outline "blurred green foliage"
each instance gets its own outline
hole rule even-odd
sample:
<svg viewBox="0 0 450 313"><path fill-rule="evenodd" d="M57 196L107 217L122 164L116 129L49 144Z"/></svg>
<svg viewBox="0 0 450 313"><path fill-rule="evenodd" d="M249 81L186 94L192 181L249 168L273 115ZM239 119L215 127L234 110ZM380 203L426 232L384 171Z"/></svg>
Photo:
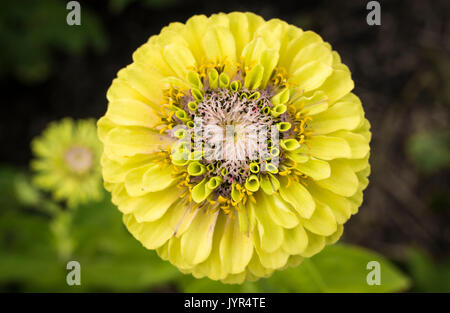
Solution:
<svg viewBox="0 0 450 313"><path fill-rule="evenodd" d="M25 8L23 3L19 1L0 1L0 8L0 58L0 75L13 74L16 78L25 83L36 83L41 82L48 78L53 69L52 57L59 51L69 55L78 55L90 48L99 53L105 52L108 46L108 39L100 18L83 5L85 4L81 1L81 25L69 26L66 22L66 17L69 12L66 8L67 1L53 0L28 0ZM110 0L108 5L111 12L119 13L132 3L139 3L145 7L158 9L178 3L178 0Z"/></svg>
<svg viewBox="0 0 450 313"><path fill-rule="evenodd" d="M421 171L427 174L432 174L446 168L450 168L450 130L446 130L440 131L436 130L432 131L418 133L410 137L407 143L407 151L409 156L417 168Z"/></svg>
<svg viewBox="0 0 450 313"><path fill-rule="evenodd" d="M127 231L121 222L121 215L106 195L104 201L81 206L73 210L63 209L54 203L50 206L44 201L46 197L33 187L28 181L24 181L24 174L7 167L0 170L1 186L8 184L15 187L8 190L2 188L2 207L0 213L0 289L10 290L12 285L22 291L144 291L172 280L181 274L169 263L161 261L153 251L146 250ZM82 285L71 287L65 283L68 271L64 268L69 260L77 260L81 265ZM22 188L29 189L25 193Z"/></svg>
<svg viewBox="0 0 450 313"><path fill-rule="evenodd" d="M6 209L15 209L18 205L17 198L15 192L15 185L11 182L15 182L14 181L17 176L17 171L13 168L5 165L1 165L0 168L0 208L2 211Z"/></svg>
<svg viewBox="0 0 450 313"><path fill-rule="evenodd" d="M407 265L408 268L413 280L412 290L416 292L450 292L450 258L445 259L438 262L434 261L428 254L419 249L415 248L410 250Z"/></svg>
<svg viewBox="0 0 450 313"><path fill-rule="evenodd" d="M0 1L0 8L0 56L0 76L10 72L22 81L29 83L38 82L47 78L52 69L52 52L61 51L69 55L79 54L91 47L97 51L104 51L107 46L106 35L98 18L87 9L82 8L81 15L81 25L68 26L66 22L67 13L66 2L58 0L29 0L25 3L18 1Z"/></svg>

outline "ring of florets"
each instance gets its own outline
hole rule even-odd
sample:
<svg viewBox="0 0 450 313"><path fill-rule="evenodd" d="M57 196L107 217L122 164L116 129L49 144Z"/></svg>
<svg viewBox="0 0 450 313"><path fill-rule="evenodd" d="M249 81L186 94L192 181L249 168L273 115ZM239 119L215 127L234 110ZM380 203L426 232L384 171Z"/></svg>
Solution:
<svg viewBox="0 0 450 313"><path fill-rule="evenodd" d="M171 161L178 169L183 179L179 186L188 188L189 194L201 181L207 181L212 195L207 198L211 202L230 203L234 206L241 198L245 202L259 187L261 176L274 175L279 173L279 164L285 161L279 142L295 136L291 128L296 122L289 113L285 104L273 103L272 99L284 89L286 80L280 72L275 71L265 88L250 88L245 85L245 71L239 69L231 78L223 71L223 67L216 66L202 72L189 72L188 79L192 88L186 90L172 86L166 92L167 102L161 115L161 125L166 125L159 130L168 133L178 141L171 153Z"/></svg>

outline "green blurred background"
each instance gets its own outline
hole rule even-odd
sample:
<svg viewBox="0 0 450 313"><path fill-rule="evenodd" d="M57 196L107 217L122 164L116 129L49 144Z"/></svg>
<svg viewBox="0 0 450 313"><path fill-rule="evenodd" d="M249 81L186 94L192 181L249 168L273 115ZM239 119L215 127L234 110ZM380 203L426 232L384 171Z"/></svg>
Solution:
<svg viewBox="0 0 450 313"><path fill-rule="evenodd" d="M119 0L81 1L81 26L67 26L66 21L66 1L58 0L0 1L0 76L3 108L0 129L0 291L38 292L59 291L218 292L396 292L403 291L426 292L450 292L450 200L449 189L450 141L449 115L450 93L450 1L381 1L381 26L368 26L366 22L366 1L285 1L209 0ZM50 121L69 116L76 118L101 117L106 109L106 91L119 69L130 63L133 51L164 26L173 21L185 21L194 14L237 11L254 11L267 19L277 17L302 28L316 31L338 51L353 73L356 94L360 95L373 131L370 182L361 211L349 221L341 241L299 266L255 283L232 286L180 274L177 269L159 259L154 252L145 249L127 233L121 221L121 215L114 207L106 193L103 201L84 205L72 210L62 210L30 182L29 163L31 159L30 141L42 131ZM81 286L68 286L66 264L71 259L81 263ZM381 262L381 286L368 286L366 263L372 260Z"/></svg>

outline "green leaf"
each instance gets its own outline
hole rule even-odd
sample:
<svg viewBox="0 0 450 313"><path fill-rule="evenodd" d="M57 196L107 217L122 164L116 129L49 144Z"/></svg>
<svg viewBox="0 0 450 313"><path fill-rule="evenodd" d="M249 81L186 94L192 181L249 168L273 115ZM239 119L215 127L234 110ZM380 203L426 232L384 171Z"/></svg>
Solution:
<svg viewBox="0 0 450 313"><path fill-rule="evenodd" d="M424 252L418 249L410 249L407 263L407 267L411 274L413 283L412 290L415 292L450 292L450 257L440 262L436 262Z"/></svg>
<svg viewBox="0 0 450 313"><path fill-rule="evenodd" d="M272 279L278 283L287 285L291 292L396 292L405 290L409 285L409 280L404 274L385 258L377 253L361 248L354 246L342 244L338 244L327 247L320 253L309 259L304 260L302 264L296 268L292 268L274 275ZM376 261L380 263L381 285L371 285L367 284L366 277L370 271L366 267L370 261Z"/></svg>
<svg viewBox="0 0 450 313"><path fill-rule="evenodd" d="M178 283L183 292L297 292L301 293L310 292L396 292L406 290L409 285L409 279L397 269L393 264L377 253L351 245L337 244L326 248L320 253L309 259L305 259L298 267L276 272L268 279L261 279L256 282L246 282L241 285L227 285L207 279L197 280L189 276ZM381 279L381 284L371 286L367 284L366 278L370 270L366 269L367 263L371 261L376 261L380 263Z"/></svg>

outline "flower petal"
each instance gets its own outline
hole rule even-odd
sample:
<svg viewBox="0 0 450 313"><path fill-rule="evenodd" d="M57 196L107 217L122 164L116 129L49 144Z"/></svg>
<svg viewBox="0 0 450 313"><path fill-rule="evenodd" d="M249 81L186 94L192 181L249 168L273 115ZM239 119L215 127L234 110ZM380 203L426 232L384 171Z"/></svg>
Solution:
<svg viewBox="0 0 450 313"><path fill-rule="evenodd" d="M312 44L300 50L291 62L289 72L294 73L296 72L296 70L309 63L313 61L317 61L327 65L331 67L333 58L332 56L331 49L323 43L319 42L319 43Z"/></svg>
<svg viewBox="0 0 450 313"><path fill-rule="evenodd" d="M162 190L174 183L176 179L173 175L173 168L174 167L170 166L163 168L153 163L152 164L143 166L130 171L127 175L125 179L125 186L130 196L140 196L145 194L149 192L154 192Z"/></svg>
<svg viewBox="0 0 450 313"><path fill-rule="evenodd" d="M130 100L130 99L142 102L150 106L155 107L157 106L129 85L124 79L117 78L113 80L113 81L110 87L107 92L106 96L109 102L117 100Z"/></svg>
<svg viewBox="0 0 450 313"><path fill-rule="evenodd" d="M297 87L305 92L307 92L315 89L322 85L327 78L331 75L333 71L331 66L323 62L319 61L312 61L295 70L289 80L293 82Z"/></svg>
<svg viewBox="0 0 450 313"><path fill-rule="evenodd" d="M339 160L335 160L330 162L331 170L331 174L329 178L315 182L320 186L329 190L339 195L347 197L351 197L357 191L359 184L358 178L355 173L352 169L351 166L344 161Z"/></svg>
<svg viewBox="0 0 450 313"><path fill-rule="evenodd" d="M155 72L164 77L171 76L175 74L168 64L167 64L162 55L162 51L161 46L154 44L147 43L138 48L133 54L133 60L137 63L153 72Z"/></svg>
<svg viewBox="0 0 450 313"><path fill-rule="evenodd" d="M352 101L339 101L330 107L325 111L314 116L312 122L311 120L310 126L316 135L323 134L327 134L339 130L351 130L356 128L360 123L362 116L362 108L360 104Z"/></svg>
<svg viewBox="0 0 450 313"><path fill-rule="evenodd" d="M368 142L366 138L362 135L353 132L345 131L338 131L329 135L343 138L346 140L350 147L351 151L351 159L361 159L366 157L370 151L370 147Z"/></svg>
<svg viewBox="0 0 450 313"><path fill-rule="evenodd" d="M127 200L119 204L119 207L124 207L128 210L132 210L135 217L138 222L151 222L156 220L162 217L166 212L171 205L176 201L180 199L180 195L182 190L176 186L172 186L172 187L155 192L152 192L140 197L128 197Z"/></svg>
<svg viewBox="0 0 450 313"><path fill-rule="evenodd" d="M251 235L247 235L241 232L238 222L228 217L227 220L224 233L220 242L220 257L223 262L224 267L227 272L235 274L243 272L252 257L253 251L253 239Z"/></svg>
<svg viewBox="0 0 450 313"><path fill-rule="evenodd" d="M118 99L120 100L110 101L109 104L108 109L105 116L111 121L119 125L130 126L139 126L151 128L155 126L159 121L160 119L156 113L151 107L144 103L138 100L130 99Z"/></svg>
<svg viewBox="0 0 450 313"><path fill-rule="evenodd" d="M171 44L165 46L163 50L163 56L166 61L177 75L181 78L185 79L189 70L196 67L196 62L194 57L189 49L185 46L177 44Z"/></svg>
<svg viewBox="0 0 450 313"><path fill-rule="evenodd" d="M105 142L105 140L109 132L117 126L117 125L104 116L100 118L97 123L97 134L100 141Z"/></svg>
<svg viewBox="0 0 450 313"><path fill-rule="evenodd" d="M224 268L230 266L225 266L225 263L228 264L233 260L221 259L220 253L220 245L222 238L224 234L224 229L226 221L226 218L224 214L219 214L214 231L213 239L212 248L211 252L209 256L205 261L201 263L196 265L193 269L193 275L197 275L194 277L201 277L208 276L210 279L219 280L225 279L230 272Z"/></svg>
<svg viewBox="0 0 450 313"><path fill-rule="evenodd" d="M313 199L310 194L305 187L301 184L295 181L291 181L290 186L284 178L283 183L283 186L279 189L281 197L288 203L291 204L300 216L304 218L310 218L313 213L315 209L315 204Z"/></svg>
<svg viewBox="0 0 450 313"><path fill-rule="evenodd" d="M196 265L202 262L210 255L212 247L212 241L217 218L219 213L219 210L215 213L199 212L196 216L189 228L183 235L181 238L181 252L184 259L188 264Z"/></svg>
<svg viewBox="0 0 450 313"><path fill-rule="evenodd" d="M261 37L257 37L244 46L241 57L245 63L245 65L250 66L254 64L259 62L264 51L268 48L265 43L263 39Z"/></svg>
<svg viewBox="0 0 450 313"><path fill-rule="evenodd" d="M186 30L184 34L185 38L188 43L189 47L197 62L201 62L204 57L204 53L202 47L199 43L203 37L203 36L207 29L209 22L208 18L204 15L196 15L188 19L186 23Z"/></svg>
<svg viewBox="0 0 450 313"><path fill-rule="evenodd" d="M308 237L308 245L307 247L300 255L304 257L311 257L319 252L324 248L326 243L325 238L324 236L317 235L307 230L306 229L306 233Z"/></svg>
<svg viewBox="0 0 450 313"><path fill-rule="evenodd" d="M257 230L254 236L255 249L259 257L261 264L265 267L271 269L277 269L283 267L286 263L290 255L284 251L281 247L273 251L269 252L266 251L262 242L260 242L260 235Z"/></svg>
<svg viewBox="0 0 450 313"><path fill-rule="evenodd" d="M257 277L266 277L270 276L273 272L274 270L270 268L267 268L262 265L258 254L253 252L253 256L248 266L248 271Z"/></svg>
<svg viewBox="0 0 450 313"><path fill-rule="evenodd" d="M106 154L103 154L101 158L102 172L104 181L111 183L120 183L124 181L127 174L132 170L152 162L152 158L151 155L137 155L131 158L124 159L124 162L119 162L115 160L108 158Z"/></svg>
<svg viewBox="0 0 450 313"><path fill-rule="evenodd" d="M281 246L283 239L283 231L282 227L278 225L273 221L271 217L267 211L264 207L255 207L255 213L257 221L257 227L259 236L258 240L261 244L261 249L268 253L270 253L276 250Z"/></svg>
<svg viewBox="0 0 450 313"><path fill-rule="evenodd" d="M255 38L259 37L263 39L266 45L277 51L279 51L281 44L281 40L284 29L286 23L280 20L276 19L272 19L262 24L255 32L254 37Z"/></svg>
<svg viewBox="0 0 450 313"><path fill-rule="evenodd" d="M245 13L237 12L233 12L228 15L229 21L229 26L230 30L233 35L235 42L237 55L241 55L242 50L249 41L250 37L249 22Z"/></svg>
<svg viewBox="0 0 450 313"><path fill-rule="evenodd" d="M351 77L351 72L344 70L339 70L335 69L329 77L325 81L320 88L320 90L323 90L328 96L329 101L329 105L331 105L351 91L354 87L354 83Z"/></svg>
<svg viewBox="0 0 450 313"><path fill-rule="evenodd" d="M291 229L284 229L284 240L282 246L283 250L292 255L296 255L300 254L305 250L308 245L308 238L307 234L305 230L302 225L298 225Z"/></svg>
<svg viewBox="0 0 450 313"><path fill-rule="evenodd" d="M311 158L309 158L307 162L301 163L297 163L296 165L296 169L297 169L304 174L310 177L314 180L321 180L329 177L331 173L331 170L329 165L327 161L320 160Z"/></svg>
<svg viewBox="0 0 450 313"><path fill-rule="evenodd" d="M298 225L299 220L295 214L283 200L279 195L274 195L268 196L263 192L259 192L257 199L257 203L261 203L264 210L266 210L274 222L278 225L284 228L292 228Z"/></svg>
<svg viewBox="0 0 450 313"><path fill-rule="evenodd" d="M316 33L312 31L305 31L288 43L286 49L282 50L280 60L280 66L287 68L289 68L290 63L298 53L300 51L307 46L315 43L319 43L323 42L322 38Z"/></svg>
<svg viewBox="0 0 450 313"><path fill-rule="evenodd" d="M328 236L332 234L336 231L337 227L336 221L332 211L329 207L322 203L316 200L316 207L314 212L312 216L308 219L303 221L303 226L308 230L313 233L324 236Z"/></svg>
<svg viewBox="0 0 450 313"><path fill-rule="evenodd" d="M303 96L293 105L301 105L300 109L305 115L310 116L318 114L328 109L328 98L326 94L322 91L318 90L312 96L308 97Z"/></svg>
<svg viewBox="0 0 450 313"><path fill-rule="evenodd" d="M258 64L252 68L247 74L245 78L245 82L244 83L245 87L252 90L258 88L262 82L264 70L263 66L259 64Z"/></svg>
<svg viewBox="0 0 450 313"><path fill-rule="evenodd" d="M160 134L147 128L131 129L121 127L117 127L109 131L104 141L104 152L109 157L114 159L124 157L130 157L139 154L150 154L152 153L166 150L169 145L173 142L173 139L163 134Z"/></svg>
<svg viewBox="0 0 450 313"><path fill-rule="evenodd" d="M132 88L138 92L150 102L156 110L163 101L163 91L164 87L162 82L163 76L156 72L144 68L137 63L133 63L122 70L118 73L118 78L124 81Z"/></svg>
<svg viewBox="0 0 450 313"><path fill-rule="evenodd" d="M320 187L313 183L309 184L309 190L315 199L327 205L332 211L335 217L338 224L342 224L346 222L350 217L352 213L351 210L351 204L349 200L345 197L336 194L326 189Z"/></svg>
<svg viewBox="0 0 450 313"><path fill-rule="evenodd" d="M165 166L157 165L157 166L148 170L143 176L142 180L144 189L149 192L154 192L162 190L173 184L177 180L174 176L174 170L173 166Z"/></svg>
<svg viewBox="0 0 450 313"><path fill-rule="evenodd" d="M234 38L232 34L229 29L221 26L215 26L208 29L202 39L203 48L205 52L207 58L213 62L222 61L226 58L228 62L232 63L236 61L236 50Z"/></svg>
<svg viewBox="0 0 450 313"><path fill-rule="evenodd" d="M186 209L182 203L172 205L161 218L155 221L151 222L138 223L133 214L124 214L124 222L130 232L148 249L156 249L163 245L173 234L176 223L183 215Z"/></svg>
<svg viewBox="0 0 450 313"><path fill-rule="evenodd" d="M336 137L324 136L313 136L307 140L307 144L309 144L309 149L306 145L302 145L298 150L298 152L308 154L322 160L330 160L340 158L347 158L351 157L351 150L349 145L345 139Z"/></svg>
<svg viewBox="0 0 450 313"><path fill-rule="evenodd" d="M328 245L336 243L339 240L343 233L343 225L338 224L337 229L333 234L325 238L326 240L326 244L328 244Z"/></svg>
<svg viewBox="0 0 450 313"><path fill-rule="evenodd" d="M260 59L260 63L263 67L264 68L262 80L260 88L265 88L278 62L279 54L275 49L266 49L262 54Z"/></svg>

